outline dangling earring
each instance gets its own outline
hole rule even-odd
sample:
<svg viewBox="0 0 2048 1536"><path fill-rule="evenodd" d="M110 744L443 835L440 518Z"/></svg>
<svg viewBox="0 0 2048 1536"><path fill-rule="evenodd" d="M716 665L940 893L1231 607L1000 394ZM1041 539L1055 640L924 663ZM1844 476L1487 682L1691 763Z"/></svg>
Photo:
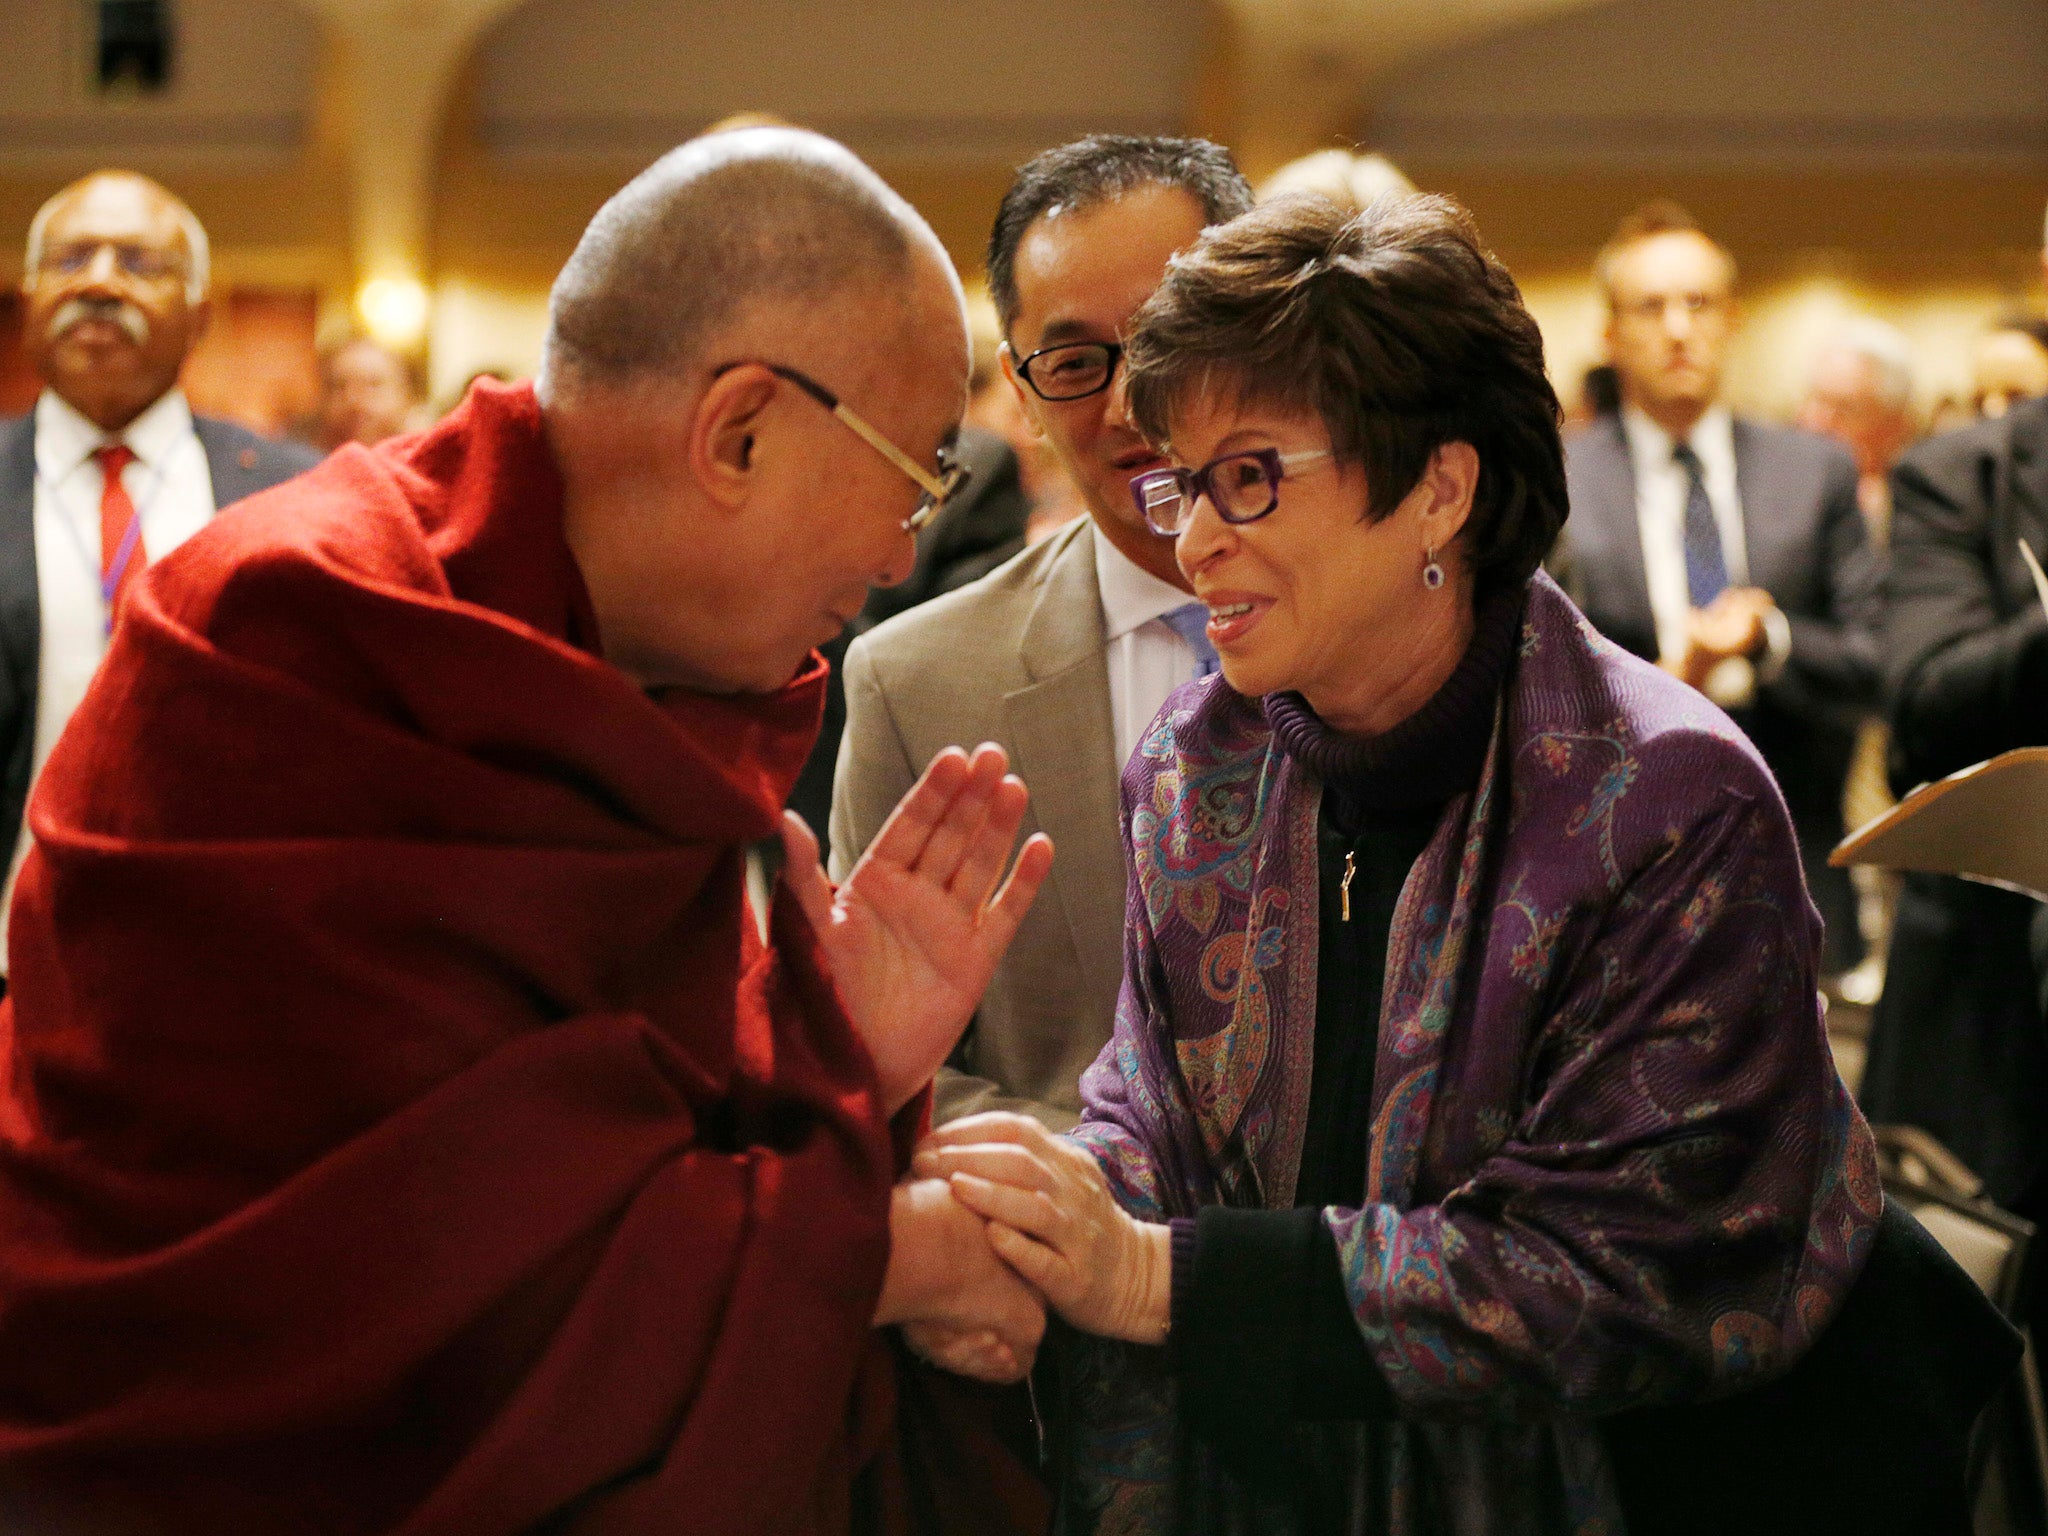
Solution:
<svg viewBox="0 0 2048 1536"><path fill-rule="evenodd" d="M1433 590L1441 588L1446 580L1445 573L1436 558L1436 551L1431 548L1426 550L1426 563L1422 572L1423 585L1428 589Z"/></svg>

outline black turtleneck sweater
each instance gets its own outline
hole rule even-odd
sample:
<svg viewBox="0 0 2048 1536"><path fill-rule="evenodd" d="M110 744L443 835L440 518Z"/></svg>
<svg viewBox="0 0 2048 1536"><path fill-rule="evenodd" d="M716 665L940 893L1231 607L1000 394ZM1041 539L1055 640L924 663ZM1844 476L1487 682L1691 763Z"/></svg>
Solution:
<svg viewBox="0 0 2048 1536"><path fill-rule="evenodd" d="M1319 819L1319 948L1311 1089L1293 1210L1204 1208L1196 1219L1174 1221L1170 1352L1190 1426L1221 1449L1260 1456L1301 1421L1390 1417L1395 1407L1352 1315L1333 1236L1320 1219L1324 1206L1358 1207L1364 1200L1378 1031L1390 930L1407 874L1434 834L1449 800L1477 785L1519 628L1525 591L1520 585L1482 598L1471 643L1453 674L1420 710L1384 734L1362 739L1332 731L1298 694L1269 695L1264 706L1278 744L1324 786Z"/></svg>

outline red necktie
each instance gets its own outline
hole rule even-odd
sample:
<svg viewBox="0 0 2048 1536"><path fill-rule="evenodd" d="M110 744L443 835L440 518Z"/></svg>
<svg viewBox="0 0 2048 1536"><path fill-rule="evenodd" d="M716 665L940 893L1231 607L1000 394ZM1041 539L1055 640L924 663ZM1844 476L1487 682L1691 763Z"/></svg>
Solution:
<svg viewBox="0 0 2048 1536"><path fill-rule="evenodd" d="M135 508L122 482L122 470L137 457L127 445L112 444L95 451L104 477L100 512L103 597L106 601L109 627L130 581L146 566L147 561Z"/></svg>

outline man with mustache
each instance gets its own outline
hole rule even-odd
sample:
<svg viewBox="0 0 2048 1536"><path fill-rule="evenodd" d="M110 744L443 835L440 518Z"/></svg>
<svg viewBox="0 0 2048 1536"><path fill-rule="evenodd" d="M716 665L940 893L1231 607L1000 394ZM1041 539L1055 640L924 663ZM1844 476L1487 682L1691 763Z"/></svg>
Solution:
<svg viewBox="0 0 2048 1536"><path fill-rule="evenodd" d="M208 522L217 508L292 477L318 460L303 447L265 440L231 423L195 418L178 386L179 372L208 319L208 245L203 229L185 204L156 182L128 172L100 172L64 188L44 205L29 227L24 274L24 348L46 387L31 416L0 424L0 652L0 837L11 851L0 925L30 839L23 812L29 789L104 656L114 610L137 574Z"/></svg>

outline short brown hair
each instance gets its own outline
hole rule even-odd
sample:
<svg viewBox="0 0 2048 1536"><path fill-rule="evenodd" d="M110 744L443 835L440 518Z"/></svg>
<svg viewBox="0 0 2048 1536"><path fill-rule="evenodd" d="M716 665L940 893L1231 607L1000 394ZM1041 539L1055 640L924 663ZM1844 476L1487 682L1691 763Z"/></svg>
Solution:
<svg viewBox="0 0 2048 1536"><path fill-rule="evenodd" d="M1687 209L1671 199L1656 199L1639 206L1623 218L1596 255L1594 273L1597 284L1611 309L1614 299L1614 269L1623 254L1642 241L1668 233L1692 233L1710 245L1724 260L1731 289L1736 279L1736 262L1726 247L1705 232Z"/></svg>
<svg viewBox="0 0 2048 1536"><path fill-rule="evenodd" d="M1386 518L1414 488L1440 445L1471 443L1481 462L1472 515L1459 539L1467 566L1479 580L1526 581L1548 551L1568 512L1558 401L1545 372L1541 336L1508 272L1483 246L1469 214L1449 197L1385 195L1357 216L1320 197L1282 197L1209 232L1170 265L1161 287L1135 317L1126 350L1127 386L1133 423L1157 445L1167 442L1171 418L1191 397L1221 389L1240 401L1319 416L1340 459L1362 467L1368 487L1367 519Z"/></svg>

